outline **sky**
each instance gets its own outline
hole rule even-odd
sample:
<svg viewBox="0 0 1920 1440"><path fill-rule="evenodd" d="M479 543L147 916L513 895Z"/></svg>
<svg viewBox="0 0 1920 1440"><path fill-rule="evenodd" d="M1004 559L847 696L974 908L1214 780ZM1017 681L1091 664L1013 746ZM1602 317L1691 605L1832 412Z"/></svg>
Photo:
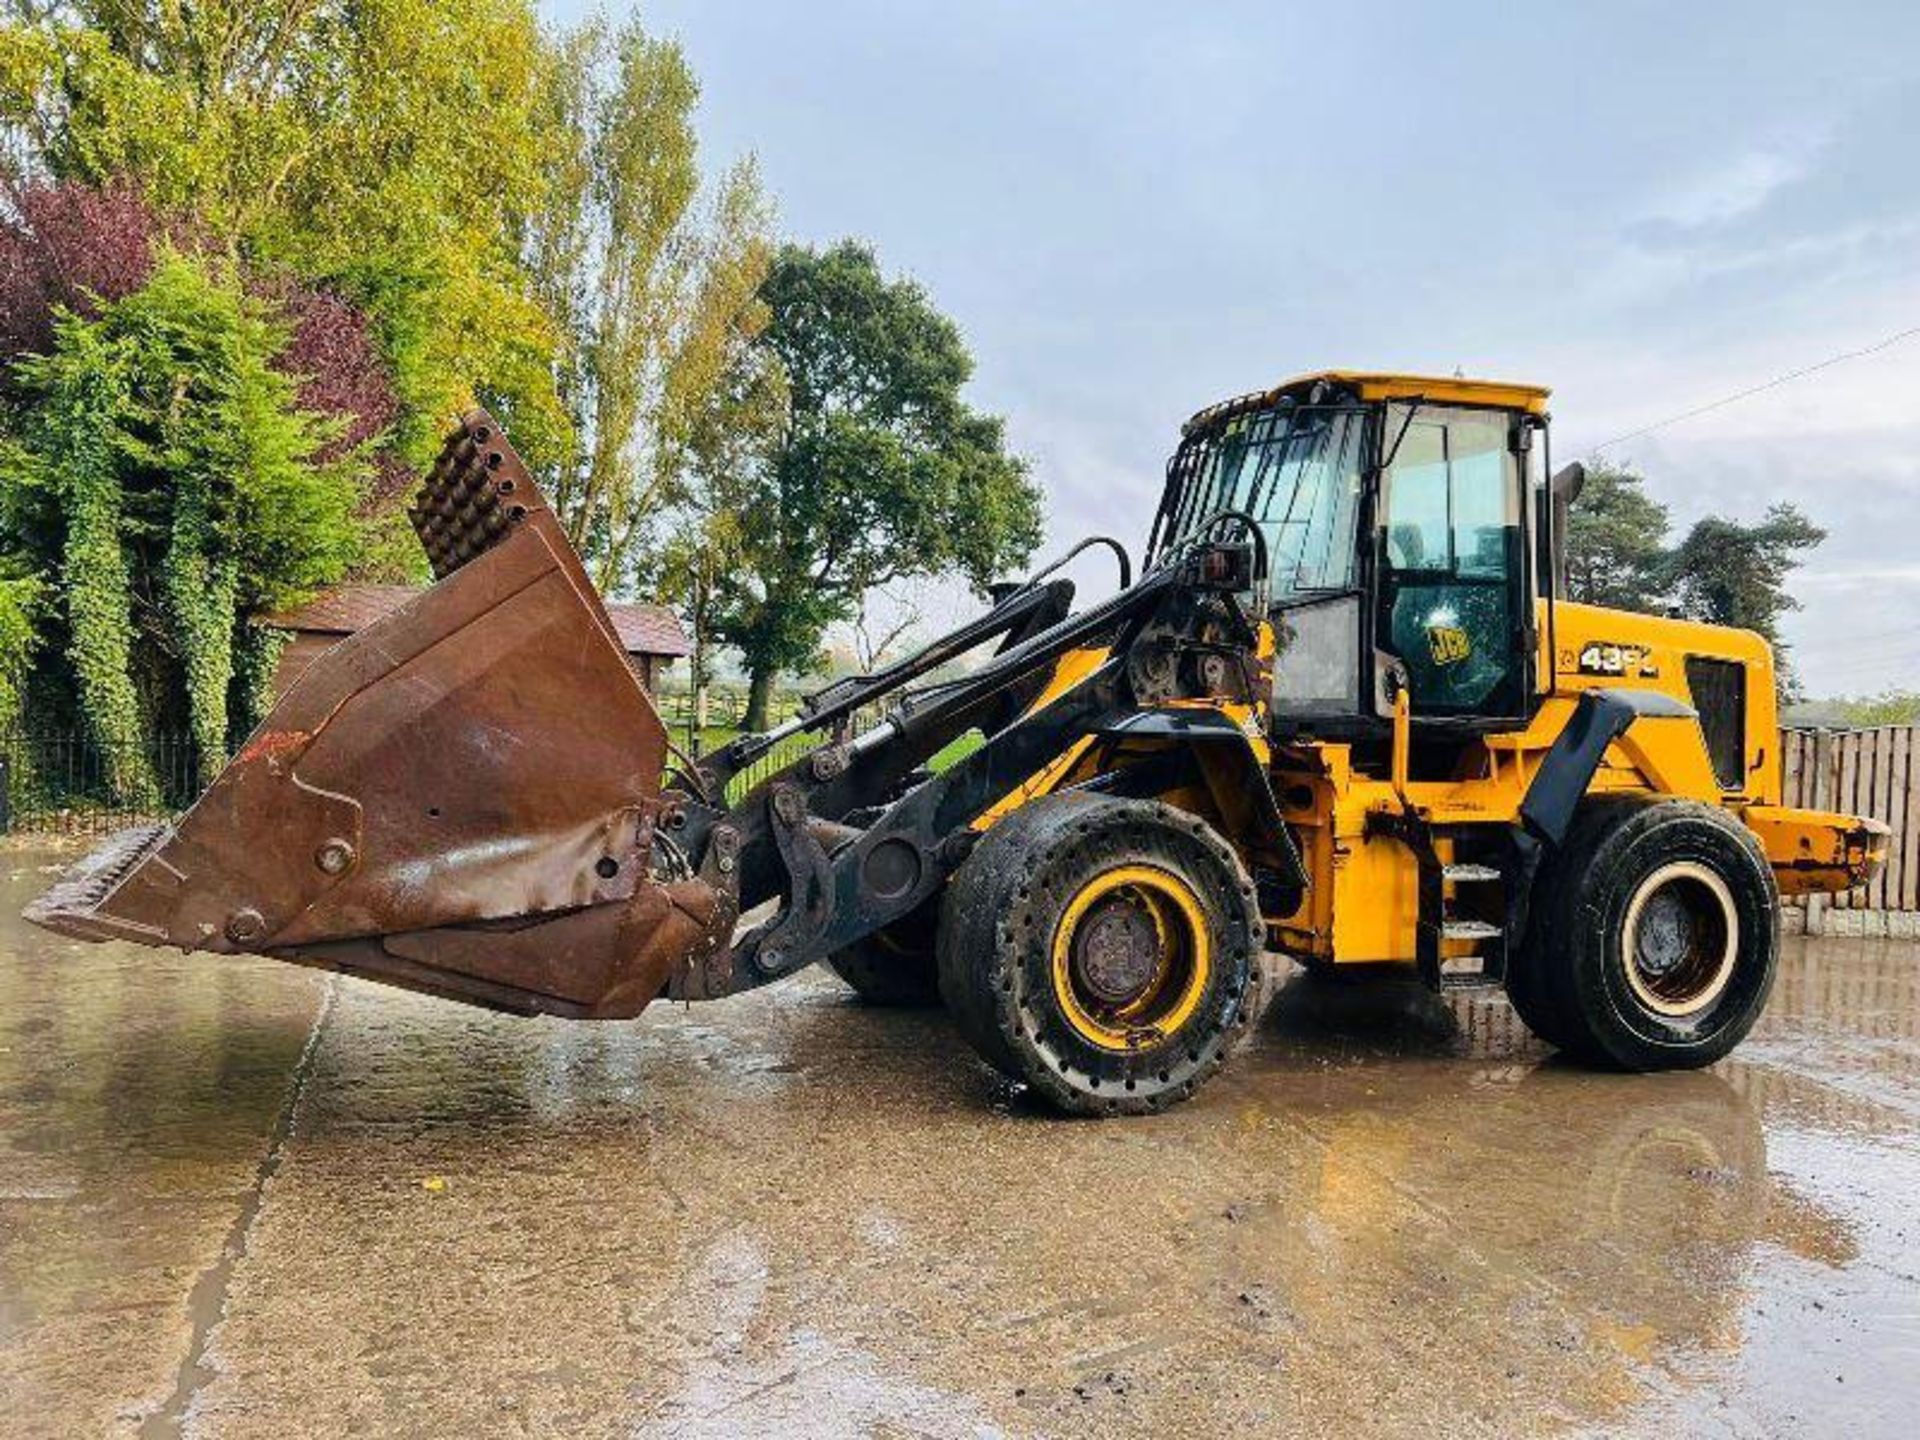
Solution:
<svg viewBox="0 0 1920 1440"><path fill-rule="evenodd" d="M1586 457L1603 442L1920 325L1920 5L1889 3L1329 4L856 0L649 0L640 20L680 39L704 87L698 123L708 170L755 153L788 237L823 244L851 234L874 244L886 268L915 277L963 329L977 362L970 398L999 415L1048 496L1050 550L1098 529L1141 544L1180 421L1207 404L1307 370L1342 367L1525 379L1553 386L1555 460ZM1880 350L1604 451L1640 469L1681 528L1707 512L1755 520L1770 502L1790 499L1831 532L1792 586L1803 607L1784 628L1810 694L1920 688L1920 333ZM938 624L966 613L957 591L935 586L901 598ZM547 0L547 15L569 21L591 7Z"/></svg>

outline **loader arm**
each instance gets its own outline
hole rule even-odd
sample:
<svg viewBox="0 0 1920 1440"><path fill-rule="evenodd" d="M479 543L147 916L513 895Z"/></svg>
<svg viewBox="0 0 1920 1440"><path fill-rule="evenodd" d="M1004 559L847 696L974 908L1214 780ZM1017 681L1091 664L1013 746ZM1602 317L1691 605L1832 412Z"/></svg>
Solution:
<svg viewBox="0 0 1920 1440"><path fill-rule="evenodd" d="M1234 597L1255 581L1255 551L1237 544L1194 544L1099 603L1023 637L994 618L1017 612L1018 589L987 616L931 643L922 654L950 656L957 636L980 641L1005 632L1010 643L962 678L916 690L903 688L928 668L909 656L880 677L859 677L844 691L868 704L895 693L894 703L874 727L856 738L835 738L774 775L725 813L702 806L692 795L677 820L698 852L718 841L737 852L741 912L778 900L775 914L669 982L675 998L711 998L776 980L884 928L934 900L969 852L996 806L1081 749L1083 741L1117 736L1145 708L1168 703L1219 704L1250 714L1261 702L1267 677L1255 658L1260 630L1241 613ZM1273 823L1268 852L1280 856L1280 883L1297 887L1305 878L1260 766L1249 771ZM978 726L985 743L939 776L919 769L958 733ZM1100 764L1086 766L1086 782L1124 794L1128 761L1109 743ZM781 733L822 728L838 708L820 704ZM1007 697L1031 697L1010 723L1003 723ZM1068 655L1099 660L1067 671ZM1171 788L1160 775L1141 794ZM759 754L758 736L736 747ZM1239 663L1220 669L1223 653Z"/></svg>

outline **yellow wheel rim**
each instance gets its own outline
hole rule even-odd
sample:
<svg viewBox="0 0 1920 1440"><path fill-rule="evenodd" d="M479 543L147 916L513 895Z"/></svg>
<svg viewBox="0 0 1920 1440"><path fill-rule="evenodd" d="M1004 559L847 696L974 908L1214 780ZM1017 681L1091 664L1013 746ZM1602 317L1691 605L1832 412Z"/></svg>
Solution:
<svg viewBox="0 0 1920 1440"><path fill-rule="evenodd" d="M1151 1045L1180 1030L1198 1007L1209 982L1211 954L1207 923L1197 895L1181 877L1152 865L1129 865L1097 875L1073 897L1054 930L1051 949L1052 984L1060 1010L1074 1032L1099 1049L1125 1053Z"/></svg>

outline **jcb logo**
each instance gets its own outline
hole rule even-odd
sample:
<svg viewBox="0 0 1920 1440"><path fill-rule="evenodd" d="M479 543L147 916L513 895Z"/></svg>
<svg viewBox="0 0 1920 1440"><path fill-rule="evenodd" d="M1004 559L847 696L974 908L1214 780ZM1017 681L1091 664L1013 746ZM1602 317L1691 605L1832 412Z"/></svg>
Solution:
<svg viewBox="0 0 1920 1440"><path fill-rule="evenodd" d="M1430 626L1427 631L1432 659L1435 665L1444 667L1465 660L1471 653L1471 643L1464 629L1453 626Z"/></svg>

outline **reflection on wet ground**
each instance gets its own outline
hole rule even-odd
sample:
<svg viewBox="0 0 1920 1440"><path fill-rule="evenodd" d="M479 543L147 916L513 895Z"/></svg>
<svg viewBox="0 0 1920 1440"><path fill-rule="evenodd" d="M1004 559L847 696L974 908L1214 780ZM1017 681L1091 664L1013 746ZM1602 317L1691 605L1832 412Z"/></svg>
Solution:
<svg viewBox="0 0 1920 1440"><path fill-rule="evenodd" d="M1920 950L1883 941L1791 941L1772 1014L1736 1059L1706 1073L1658 1077L1591 1075L1550 1061L1497 998L1437 1001L1408 986L1289 982L1252 1049L1193 1105L1147 1122L1065 1123L1031 1108L971 1061L940 1015L867 1012L827 977L617 1027L511 1020L263 962L220 962L58 942L10 919L45 876L18 851L0 893L0 1414L22 1434L385 1431L680 1435L1550 1432L1911 1434L1920 1418Z"/></svg>

